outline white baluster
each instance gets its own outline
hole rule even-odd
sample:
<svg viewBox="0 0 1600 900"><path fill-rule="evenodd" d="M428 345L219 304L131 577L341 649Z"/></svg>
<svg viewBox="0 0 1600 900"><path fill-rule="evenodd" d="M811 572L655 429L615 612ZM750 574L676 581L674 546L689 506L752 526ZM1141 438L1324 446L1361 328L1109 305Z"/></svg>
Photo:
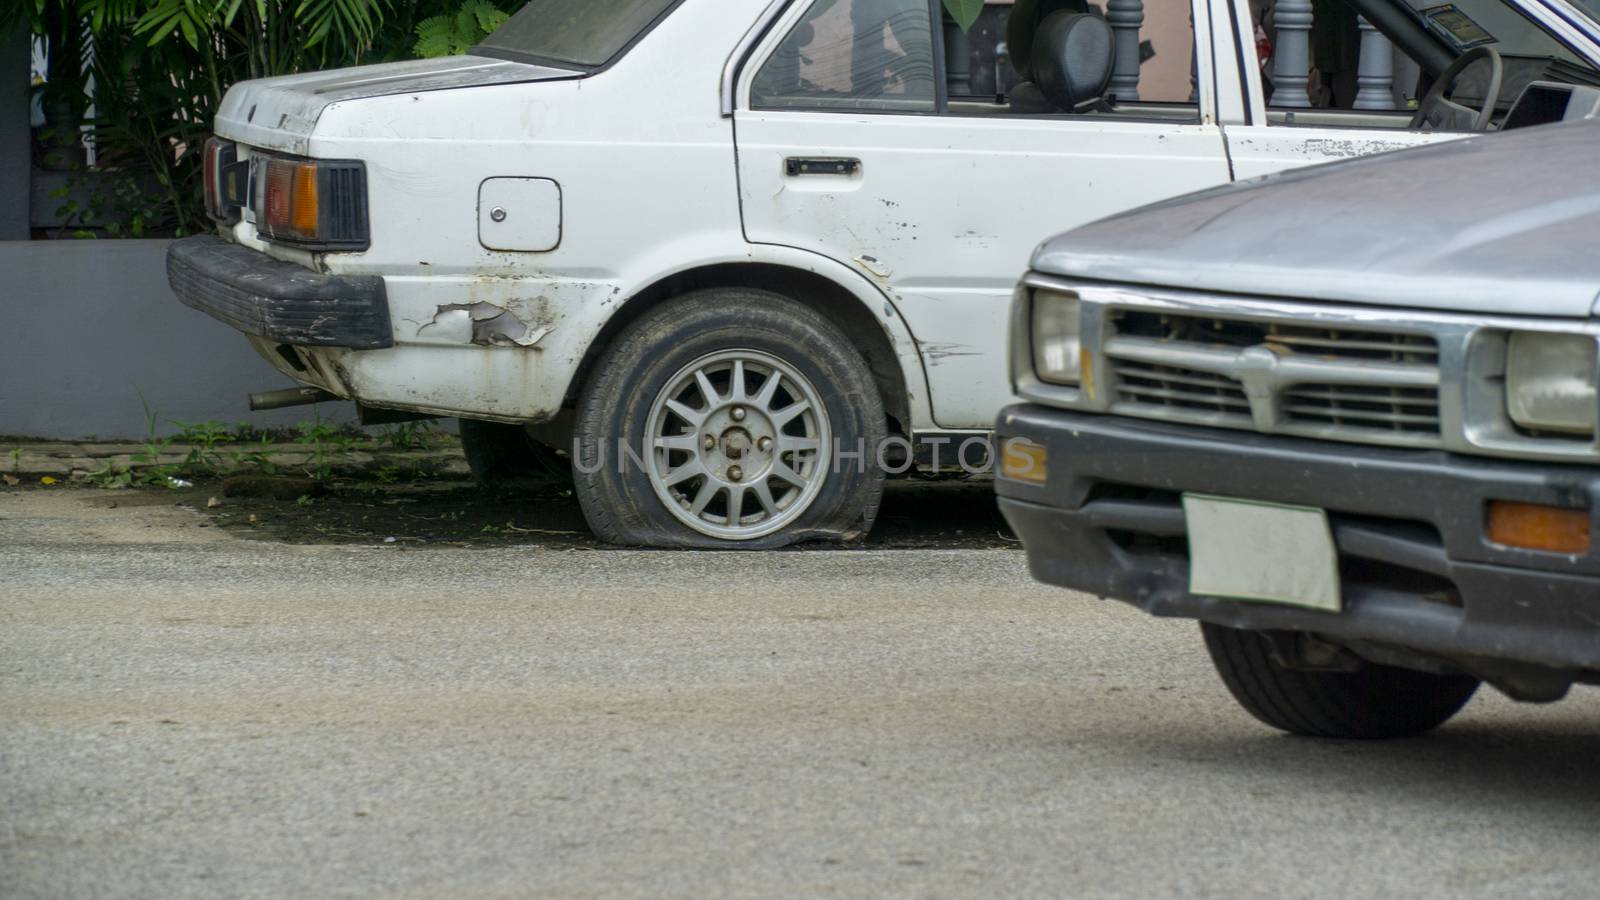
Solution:
<svg viewBox="0 0 1600 900"><path fill-rule="evenodd" d="M1393 49L1389 40L1362 16L1357 19L1362 33L1359 50L1358 81L1359 89L1353 105L1355 109L1368 110L1390 110L1395 108L1393 90Z"/></svg>
<svg viewBox="0 0 1600 900"><path fill-rule="evenodd" d="M1144 19L1144 0L1106 0L1106 20L1113 30L1115 38L1115 55L1114 68L1107 93L1118 101L1131 102L1139 100L1140 62L1140 32Z"/></svg>
<svg viewBox="0 0 1600 900"><path fill-rule="evenodd" d="M1313 20L1312 0L1280 0L1275 12L1276 34L1273 71L1274 91L1270 104L1275 107L1307 108L1311 106L1308 88L1309 74L1311 65L1309 35Z"/></svg>

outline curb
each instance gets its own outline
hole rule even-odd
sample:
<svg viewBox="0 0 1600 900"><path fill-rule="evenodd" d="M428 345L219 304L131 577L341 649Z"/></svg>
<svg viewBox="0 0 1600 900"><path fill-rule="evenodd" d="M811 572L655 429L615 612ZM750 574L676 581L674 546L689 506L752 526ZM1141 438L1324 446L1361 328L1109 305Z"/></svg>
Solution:
<svg viewBox="0 0 1600 900"><path fill-rule="evenodd" d="M285 474L297 474L316 467L326 467L333 475L357 475L389 468L414 471L421 469L438 475L465 476L470 474L457 439L441 436L429 439L429 447L393 449L367 443L354 448L323 447L320 462L316 446L300 443L223 443L211 448L204 470L216 476L263 471L263 461ZM0 444L0 474L35 483L46 477L61 481L84 481L108 471L140 473L156 469L191 465L203 451L198 445L174 443L161 446L153 459L148 458L146 445L126 442L21 442Z"/></svg>

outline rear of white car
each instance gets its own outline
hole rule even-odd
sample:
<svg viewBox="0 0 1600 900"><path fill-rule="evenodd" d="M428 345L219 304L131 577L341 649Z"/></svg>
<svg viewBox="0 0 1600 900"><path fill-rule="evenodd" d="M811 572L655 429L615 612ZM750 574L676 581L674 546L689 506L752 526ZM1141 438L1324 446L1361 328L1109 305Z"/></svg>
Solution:
<svg viewBox="0 0 1600 900"><path fill-rule="evenodd" d="M1252 173L1457 136L1414 127L1407 111L1304 113L1300 123L1268 117L1246 0L1196 0L1147 12L1160 47L1139 94L1109 94L1118 36L1080 0L1023 0L1008 9L1007 46L1035 45L1010 61L1031 79L1006 96L974 94L938 0L533 0L472 55L244 82L228 92L208 157L217 233L176 243L172 279L182 299L237 326L269 361L301 383L393 414L462 417L469 456L478 461L533 452L569 454L587 516L599 534L618 543L761 548L808 538L848 539L869 529L886 472L935 447L982 437L1010 392L1002 369L1010 288L1036 240L1066 226ZM1529 29L1556 28L1545 5L1525 2Z"/></svg>

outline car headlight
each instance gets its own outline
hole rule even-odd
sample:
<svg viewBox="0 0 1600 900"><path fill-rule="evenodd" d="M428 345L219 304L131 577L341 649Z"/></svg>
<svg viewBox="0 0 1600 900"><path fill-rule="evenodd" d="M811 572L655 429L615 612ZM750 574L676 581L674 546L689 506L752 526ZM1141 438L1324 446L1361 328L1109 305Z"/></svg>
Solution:
<svg viewBox="0 0 1600 900"><path fill-rule="evenodd" d="M1035 289L1032 300L1031 315L1032 352L1035 371L1040 381L1065 385L1078 385L1081 379L1080 303L1075 295Z"/></svg>
<svg viewBox="0 0 1600 900"><path fill-rule="evenodd" d="M1600 416L1600 395L1597 391L1597 373L1600 369L1600 361L1597 357L1597 339L1591 335L1551 334L1519 332L1510 336L1507 363L1508 412L1513 422L1525 430L1594 436Z"/></svg>

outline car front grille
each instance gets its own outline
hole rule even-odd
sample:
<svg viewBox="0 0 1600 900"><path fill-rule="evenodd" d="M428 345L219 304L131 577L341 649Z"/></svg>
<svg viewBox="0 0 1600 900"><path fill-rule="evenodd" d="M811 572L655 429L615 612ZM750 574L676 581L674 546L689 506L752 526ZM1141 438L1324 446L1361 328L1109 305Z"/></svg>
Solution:
<svg viewBox="0 0 1600 900"><path fill-rule="evenodd" d="M1116 395L1121 403L1196 415L1202 414L1222 418L1235 418L1244 426L1251 423L1250 405L1240 382L1225 376L1174 366L1157 365L1133 360L1117 360L1111 368L1117 379Z"/></svg>
<svg viewBox="0 0 1600 900"><path fill-rule="evenodd" d="M1327 439L1412 446L1440 445L1438 341L1429 334L1310 325L1292 320L1235 319L1177 313L1114 309L1107 322L1103 348L1112 382L1112 413Z"/></svg>
<svg viewBox="0 0 1600 900"><path fill-rule="evenodd" d="M1308 426L1344 429L1373 429L1382 431L1437 435L1440 427L1437 391L1428 389L1355 387L1335 384L1307 384L1290 387L1284 394L1283 412L1289 422Z"/></svg>

